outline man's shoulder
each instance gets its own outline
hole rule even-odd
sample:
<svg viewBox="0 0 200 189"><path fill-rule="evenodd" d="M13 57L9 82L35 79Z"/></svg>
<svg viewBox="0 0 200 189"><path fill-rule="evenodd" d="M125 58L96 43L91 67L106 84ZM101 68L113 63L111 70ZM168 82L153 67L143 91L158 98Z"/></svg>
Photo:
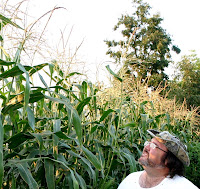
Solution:
<svg viewBox="0 0 200 189"><path fill-rule="evenodd" d="M133 172L128 175L127 177L138 177L145 171L136 171L138 172Z"/></svg>
<svg viewBox="0 0 200 189"><path fill-rule="evenodd" d="M139 184L138 183L139 178L143 171L138 171L140 172L134 172L129 174L120 184L118 188L119 189L126 189L131 188Z"/></svg>
<svg viewBox="0 0 200 189"><path fill-rule="evenodd" d="M170 183L174 185L172 186L177 186L177 188L181 188L180 187L183 189L187 188L192 189L198 189L198 187L197 187L190 181L186 178L182 176L176 175L171 179L170 177L168 180L168 182L172 182Z"/></svg>

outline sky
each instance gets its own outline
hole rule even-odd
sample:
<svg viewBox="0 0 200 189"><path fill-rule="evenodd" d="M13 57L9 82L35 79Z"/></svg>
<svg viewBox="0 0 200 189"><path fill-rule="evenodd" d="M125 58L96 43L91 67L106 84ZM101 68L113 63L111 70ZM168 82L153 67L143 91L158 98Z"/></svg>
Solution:
<svg viewBox="0 0 200 189"><path fill-rule="evenodd" d="M29 24L42 15L56 6L64 8L54 11L46 29L46 36L53 49L60 49L60 38L62 33L65 42L68 55L74 53L78 47L76 56L78 61L85 63L85 66L90 79L94 79L104 81L108 74L105 68L105 66L109 64L114 71L118 68L112 64L113 60L106 55L107 47L104 40L110 40L121 37L118 33L113 32L113 28L122 14L127 14L131 15L133 13L132 0L62 0L27 0L24 8L25 8L30 18L26 20L28 25ZM200 0L145 0L152 8L152 12L155 13L159 12L161 16L164 20L162 25L166 32L170 34L173 40L173 44L178 46L181 50L180 55L172 54L173 61L179 61L184 54L189 54L190 50L196 50L196 54L200 54L200 39L199 35L200 31L199 22L200 14L199 10ZM166 72L171 75L173 69L171 66ZM9 3L15 5L17 0L9 0ZM40 21L47 22L48 15ZM74 69L79 68L77 64Z"/></svg>

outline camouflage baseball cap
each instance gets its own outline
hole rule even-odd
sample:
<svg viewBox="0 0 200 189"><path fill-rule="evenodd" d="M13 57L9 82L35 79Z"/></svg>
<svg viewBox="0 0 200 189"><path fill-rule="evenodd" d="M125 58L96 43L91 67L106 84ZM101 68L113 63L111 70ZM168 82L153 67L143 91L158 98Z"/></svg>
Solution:
<svg viewBox="0 0 200 189"><path fill-rule="evenodd" d="M160 142L164 144L170 152L171 152L185 165L189 166L190 162L190 160L187 151L187 146L182 143L177 137L171 134L167 131L160 132L156 130L152 129L147 130L147 131L150 135L154 137Z"/></svg>

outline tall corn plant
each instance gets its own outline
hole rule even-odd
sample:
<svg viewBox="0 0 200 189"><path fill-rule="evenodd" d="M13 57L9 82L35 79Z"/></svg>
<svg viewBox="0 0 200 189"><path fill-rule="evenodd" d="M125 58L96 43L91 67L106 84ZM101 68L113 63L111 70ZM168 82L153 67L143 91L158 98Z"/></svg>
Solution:
<svg viewBox="0 0 200 189"><path fill-rule="evenodd" d="M147 139L146 133L146 129L152 128L157 129L165 129L176 132L182 128L185 123L177 120L176 127L172 124L172 118L167 113L159 114L154 114L155 107L152 101L144 100L137 102L128 94L124 90L125 81L108 67L107 68L111 75L119 81L120 85L120 91L118 96L113 95L106 99L102 96L102 92L98 87L87 81L83 81L78 84L68 82L69 78L80 73L75 72L66 75L55 62L42 64L34 66L24 66L20 60L20 53L23 48L23 43L21 43L13 61L1 58L0 62L3 71L0 75L0 80L4 81L1 90L1 96L2 101L0 127L1 134L0 143L0 166L1 172L0 179L0 183L3 188L78 188L117 188L118 183L130 172L141 170L141 168L137 161L143 147L143 141ZM34 87L30 81L30 77L38 76L43 86ZM6 17L0 17L5 24L10 24L15 27L19 27ZM188 130L183 130L183 138L188 141L191 139L185 134ZM42 69L46 74L46 79L39 74ZM149 106L152 112L147 111L147 106ZM46 84L48 79L52 85ZM187 123L186 129L191 126ZM104 89L103 93L109 94Z"/></svg>
<svg viewBox="0 0 200 189"><path fill-rule="evenodd" d="M81 175L81 171L86 170L89 177L89 182L93 182L93 185L97 184L96 170L101 170L101 165L98 159L88 148L83 145L82 134L82 126L80 116L81 110L85 103L82 98L77 97L73 92L71 87L68 90L59 78L59 73L54 79L57 85L49 87L38 71L49 65L51 77L53 74L53 69L54 65L48 64L43 64L35 66L25 66L20 63L20 54L23 47L23 43L21 43L13 61L9 61L1 59L0 63L3 71L0 75L0 79L6 81L6 85L2 85L1 96L3 102L1 108L2 125L0 124L1 133L0 148L0 166L1 170L0 181L3 182L3 188L27 188L53 188L57 187L62 188L86 188L86 182ZM36 72L45 87L33 87L29 79ZM1 16L2 23L1 28L7 24L18 26L2 15ZM79 160L83 170L79 170ZM73 105L70 101L72 95L73 99ZM75 104L78 104L76 111Z"/></svg>

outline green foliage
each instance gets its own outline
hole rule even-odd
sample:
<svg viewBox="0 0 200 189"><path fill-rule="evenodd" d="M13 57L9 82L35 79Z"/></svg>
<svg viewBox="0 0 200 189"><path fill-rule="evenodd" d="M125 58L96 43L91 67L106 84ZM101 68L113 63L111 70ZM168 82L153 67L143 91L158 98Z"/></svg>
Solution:
<svg viewBox="0 0 200 189"><path fill-rule="evenodd" d="M199 178L200 172L199 168L200 164L200 141L195 141L197 142L194 142L188 145L188 149L190 158L192 163L191 164L188 168L187 166L186 173L186 177L198 187L200 188L200 183Z"/></svg>
<svg viewBox="0 0 200 189"><path fill-rule="evenodd" d="M177 68L179 71L175 76L173 81L171 82L170 86L170 90L169 97L173 97L176 96L177 101L182 102L186 99L186 102L188 106L188 108L195 107L199 107L200 105L200 58L198 58L196 54L193 52L192 54L187 56L183 56L181 61L177 63Z"/></svg>
<svg viewBox="0 0 200 189"><path fill-rule="evenodd" d="M177 120L176 124L172 125L173 119L166 112L158 115L154 114L154 107L152 101L143 101L136 103L130 94L124 94L122 90L120 97L112 96L110 100L106 100L101 96L101 92L97 86L87 81L83 81L78 84L68 82L69 78L78 73L74 72L66 75L55 62L42 64L35 66L25 66L20 60L20 54L23 49L23 44L20 44L15 57L10 61L2 59L0 62L3 70L0 76L1 88L1 96L2 102L1 106L0 127L0 184L3 189L14 188L47 188L51 189L56 188L90 188L94 189L101 188L116 188L123 178L131 172L140 170L142 169L136 160L140 157L143 146L143 142L147 137L146 130L150 128L159 129L165 129L180 134L185 141L190 142L199 137L188 122ZM34 77L37 72L44 87L36 87L30 81L30 77ZM120 81L121 89L123 89L124 81L107 66L108 71L116 78ZM39 71L49 66L49 72L45 69L46 76L45 80ZM148 105L152 111L152 115L145 110ZM47 84L48 79L52 85Z"/></svg>
<svg viewBox="0 0 200 189"><path fill-rule="evenodd" d="M135 75L137 77L145 79L149 73L153 77L149 79L150 85L157 86L162 81L168 79L167 75L164 73L164 69L168 66L171 57L170 52L171 38L161 26L162 20L158 14L151 16L150 11L151 7L146 3L141 0L135 0L133 1L135 9L134 12L131 16L127 15L122 15L118 22L114 28L115 31L119 29L123 28L121 32L124 40L116 41L105 41L109 49L108 49L107 53L111 57L115 59L116 63L121 63L122 61L123 67L127 68L127 73ZM172 50L178 53L180 52L180 48L173 46Z"/></svg>

